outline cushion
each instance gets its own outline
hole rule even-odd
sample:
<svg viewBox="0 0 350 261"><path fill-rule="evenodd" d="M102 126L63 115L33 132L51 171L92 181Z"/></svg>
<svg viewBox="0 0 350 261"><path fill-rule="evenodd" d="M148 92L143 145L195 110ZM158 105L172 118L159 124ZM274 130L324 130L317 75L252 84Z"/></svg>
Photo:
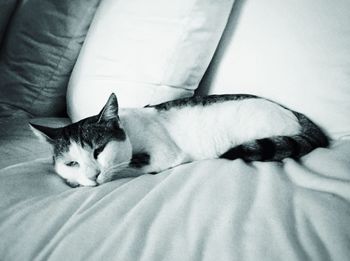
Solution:
<svg viewBox="0 0 350 261"><path fill-rule="evenodd" d="M17 0L1 0L0 5L0 48L7 26L7 25L14 10L16 6Z"/></svg>
<svg viewBox="0 0 350 261"><path fill-rule="evenodd" d="M41 142L29 127L29 119L9 118L0 118L0 169L3 168L28 161L33 161L40 158L51 158L52 152L51 146L47 143ZM35 118L30 120L30 122L36 124L53 127L61 127L71 123L67 118Z"/></svg>
<svg viewBox="0 0 350 261"><path fill-rule="evenodd" d="M63 115L65 111L65 99L66 89L69 77L98 4L100 0L77 0L73 1L67 0L27 0L19 2L7 31L6 40L3 44L0 55L0 103L6 104L10 108L19 108L27 112L31 115L42 116L56 116Z"/></svg>
<svg viewBox="0 0 350 261"><path fill-rule="evenodd" d="M226 23L233 4L233 0L183 0L173 1L151 0L147 1L137 0L104 0L97 11L69 83L67 98L68 113L73 121L98 113L112 92L116 93L121 107L136 107L160 102L180 97L192 95L204 73L213 55Z"/></svg>
<svg viewBox="0 0 350 261"><path fill-rule="evenodd" d="M209 93L250 93L266 97L305 114L318 124L333 138L340 138L350 134L350 32L350 1L340 0L335 3L328 0L321 0L316 2L312 0L287 0L283 1L271 0L262 1L256 0L249 0L240 5L236 5L213 62L202 83L202 90L209 89Z"/></svg>

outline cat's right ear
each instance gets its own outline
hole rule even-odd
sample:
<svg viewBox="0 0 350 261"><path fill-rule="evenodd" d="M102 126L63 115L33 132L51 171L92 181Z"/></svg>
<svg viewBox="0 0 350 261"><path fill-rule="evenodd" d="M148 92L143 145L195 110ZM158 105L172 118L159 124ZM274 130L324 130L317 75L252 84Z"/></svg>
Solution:
<svg viewBox="0 0 350 261"><path fill-rule="evenodd" d="M58 128L54 128L38 125L31 123L29 123L29 125L34 134L42 141L52 143L54 139L58 136Z"/></svg>
<svg viewBox="0 0 350 261"><path fill-rule="evenodd" d="M108 121L114 119L119 119L118 115L118 111L119 107L117 98L115 94L113 93L112 93L109 98L105 105L101 111L98 116L98 122L104 121Z"/></svg>

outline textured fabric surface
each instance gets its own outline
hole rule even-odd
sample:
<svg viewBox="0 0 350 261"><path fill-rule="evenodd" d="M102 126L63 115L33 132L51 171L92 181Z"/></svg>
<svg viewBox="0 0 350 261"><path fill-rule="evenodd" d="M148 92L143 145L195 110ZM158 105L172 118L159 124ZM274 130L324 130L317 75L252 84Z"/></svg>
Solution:
<svg viewBox="0 0 350 261"><path fill-rule="evenodd" d="M1 0L0 3L0 50L1 48L2 42L10 19L13 12L16 6L17 0Z"/></svg>
<svg viewBox="0 0 350 261"><path fill-rule="evenodd" d="M65 97L68 80L90 24L98 4L100 0L77 0L73 1L67 0L20 0L7 31L6 40L2 46L0 54L0 102L10 106L20 108L32 115L41 116L54 116L63 115L65 111Z"/></svg>
<svg viewBox="0 0 350 261"><path fill-rule="evenodd" d="M161 102L185 96L191 96L198 85L214 53L231 10L234 0L180 0L174 1L152 0L145 1L141 0L104 0L97 11L73 72L69 85L67 95L68 115L75 121L98 113L111 93L115 92L118 97L121 107L137 107Z"/></svg>
<svg viewBox="0 0 350 261"><path fill-rule="evenodd" d="M272 0L238 0L211 66L201 86L205 89L211 88L209 93L249 93L266 97L305 114L318 124L334 138L350 135L350 70L350 1L346 0L333 1L325 0L316 1L310 0L288 0L284 1Z"/></svg>
<svg viewBox="0 0 350 261"><path fill-rule="evenodd" d="M327 149L317 149L298 162L289 159L281 163L256 163L248 164L242 161L210 160L187 164L156 175L144 175L137 178L117 180L94 188L70 188L53 172L51 160L44 152L25 159L23 146L13 146L13 156L17 152L19 163L0 169L0 260L8 261L27 260L81 260L166 261L259 260L324 260L345 261L350 255L350 140L339 140ZM14 136L10 130L0 138L15 142L24 141L27 132L18 131ZM40 144L29 136L27 142L31 148L40 148ZM10 147L0 146L0 156ZM55 120L44 120L40 123L54 124ZM64 124L63 120L57 120L56 124ZM7 125L12 124L4 121L0 126ZM37 153L32 149L27 154Z"/></svg>
<svg viewBox="0 0 350 261"><path fill-rule="evenodd" d="M29 121L36 124L54 127L60 127L68 124L71 122L66 118L46 118L28 119L24 117L22 118L0 118L0 168L23 162L34 160L38 158L46 157L51 154L51 149L46 143L38 143L38 138L34 135L29 126Z"/></svg>
<svg viewBox="0 0 350 261"><path fill-rule="evenodd" d="M22 109L8 104L2 103L0 103L0 118L30 118L31 116L31 114L26 111Z"/></svg>

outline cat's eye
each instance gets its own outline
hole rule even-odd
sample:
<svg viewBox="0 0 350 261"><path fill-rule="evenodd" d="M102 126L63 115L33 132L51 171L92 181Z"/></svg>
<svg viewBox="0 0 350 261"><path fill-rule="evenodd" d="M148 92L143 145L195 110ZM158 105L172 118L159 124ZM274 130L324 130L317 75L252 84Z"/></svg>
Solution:
<svg viewBox="0 0 350 261"><path fill-rule="evenodd" d="M75 167L79 166L79 163L75 161L68 161L70 162L66 162L65 165L69 167Z"/></svg>
<svg viewBox="0 0 350 261"><path fill-rule="evenodd" d="M93 155L95 159L97 159L98 155L103 151L104 147L105 146L102 146L97 148L93 151Z"/></svg>

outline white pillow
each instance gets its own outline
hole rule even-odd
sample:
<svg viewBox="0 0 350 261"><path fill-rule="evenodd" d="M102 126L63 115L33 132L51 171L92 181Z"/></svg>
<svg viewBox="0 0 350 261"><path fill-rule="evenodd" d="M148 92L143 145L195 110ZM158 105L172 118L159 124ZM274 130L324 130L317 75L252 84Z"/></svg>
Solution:
<svg viewBox="0 0 350 261"><path fill-rule="evenodd" d="M290 108L304 113L323 128L332 138L339 138L350 134L350 0L321 0L317 1L311 0L249 0L240 5L235 7L216 54L202 83L202 89L210 89L209 93L250 93L266 97L276 101Z"/></svg>
<svg viewBox="0 0 350 261"><path fill-rule="evenodd" d="M234 0L178 0L174 1L152 0L103 0L92 23L71 78L68 88L67 97L68 114L73 121L98 113L112 91L117 95L121 107L135 107L147 105L185 96L191 96L198 85L214 53L228 19Z"/></svg>

